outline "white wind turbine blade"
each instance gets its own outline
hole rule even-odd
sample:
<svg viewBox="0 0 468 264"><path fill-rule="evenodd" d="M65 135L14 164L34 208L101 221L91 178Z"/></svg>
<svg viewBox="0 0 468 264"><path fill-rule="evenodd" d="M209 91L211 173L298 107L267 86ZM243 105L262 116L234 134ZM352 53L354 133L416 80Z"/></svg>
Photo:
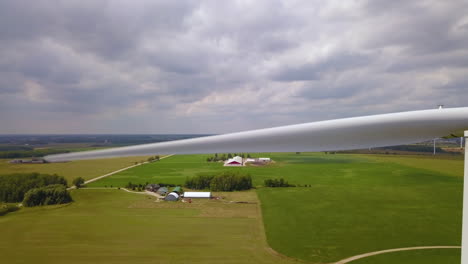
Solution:
<svg viewBox="0 0 468 264"><path fill-rule="evenodd" d="M48 161L62 161L127 156L133 156L163 154L186 154L236 152L288 152L327 151L357 149L405 144L424 141L449 135L461 135L464 130L468 130L468 107L460 108L426 110L367 116L308 123L264 129L197 138L108 149L45 156Z"/></svg>

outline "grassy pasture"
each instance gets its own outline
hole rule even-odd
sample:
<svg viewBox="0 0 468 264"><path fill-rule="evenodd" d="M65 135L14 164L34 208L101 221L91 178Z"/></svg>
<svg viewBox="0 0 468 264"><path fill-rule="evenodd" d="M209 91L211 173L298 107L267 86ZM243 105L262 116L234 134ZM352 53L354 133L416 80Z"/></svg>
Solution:
<svg viewBox="0 0 468 264"><path fill-rule="evenodd" d="M289 263L288 259L278 256L267 250L258 204L244 204L226 203L231 200L257 202L256 192L239 192L219 195L226 196L224 201L197 200L192 203L177 203L155 202L154 197L129 193L113 189L103 190L82 189L71 192L76 202L68 205L33 208L27 208L0 218L1 235L0 240L1 263L180 263Z"/></svg>
<svg viewBox="0 0 468 264"><path fill-rule="evenodd" d="M390 159L374 155L369 161L355 161L351 163L343 162L309 165L310 179L303 179L298 175L297 182L305 182L314 181L312 188L262 188L257 191L261 201L268 241L271 247L286 255L319 263L326 263L340 260L351 256L378 250L416 246L461 245L462 195L462 177L457 177L451 161L439 160L411 157L407 159L403 157ZM395 257L378 256L380 263L432 263L433 255L440 251L435 250L418 253L395 253ZM444 263L459 263L460 250L447 250ZM410 259L405 262L392 260L403 259L404 254L416 256L414 262ZM444 166L449 170L448 174L442 173ZM430 164L423 170L424 163ZM461 159L454 162L462 163Z"/></svg>
<svg viewBox="0 0 468 264"><path fill-rule="evenodd" d="M134 164L136 162L141 161L145 161L148 157L125 157L123 158L114 158L90 160L82 160L63 163L30 164L11 164L7 162L10 160L0 159L0 174L24 173L29 172L36 172L48 174L57 174L65 177L70 185L72 180L77 177L81 177L87 180Z"/></svg>

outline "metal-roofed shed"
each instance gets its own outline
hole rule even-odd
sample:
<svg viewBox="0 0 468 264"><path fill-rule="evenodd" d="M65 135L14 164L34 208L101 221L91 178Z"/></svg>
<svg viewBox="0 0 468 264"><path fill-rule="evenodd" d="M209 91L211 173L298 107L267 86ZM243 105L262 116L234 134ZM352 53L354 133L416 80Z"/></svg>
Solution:
<svg viewBox="0 0 468 264"><path fill-rule="evenodd" d="M173 187L175 188L171 191L174 192L175 192L179 194L181 193L181 187L179 186L175 186L177 187Z"/></svg>
<svg viewBox="0 0 468 264"><path fill-rule="evenodd" d="M185 192L184 194L184 198L211 198L211 192Z"/></svg>
<svg viewBox="0 0 468 264"><path fill-rule="evenodd" d="M179 194L175 193L176 192L172 192L168 194L164 199L166 201L177 201L179 198Z"/></svg>

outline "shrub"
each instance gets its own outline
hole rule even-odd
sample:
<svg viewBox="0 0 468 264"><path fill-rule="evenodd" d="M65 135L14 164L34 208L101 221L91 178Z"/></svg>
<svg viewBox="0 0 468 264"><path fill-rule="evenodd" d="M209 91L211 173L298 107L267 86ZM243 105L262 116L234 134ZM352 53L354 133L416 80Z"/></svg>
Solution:
<svg viewBox="0 0 468 264"><path fill-rule="evenodd" d="M72 183L73 183L74 186L76 186L76 188L80 188L85 182L85 180L81 177L77 177L79 178L75 178Z"/></svg>
<svg viewBox="0 0 468 264"><path fill-rule="evenodd" d="M13 212L19 210L19 207L18 207L14 205L0 205L0 216L2 216L10 212Z"/></svg>
<svg viewBox="0 0 468 264"><path fill-rule="evenodd" d="M264 182L265 187L297 187L294 185L290 184L282 178L278 179L266 179Z"/></svg>

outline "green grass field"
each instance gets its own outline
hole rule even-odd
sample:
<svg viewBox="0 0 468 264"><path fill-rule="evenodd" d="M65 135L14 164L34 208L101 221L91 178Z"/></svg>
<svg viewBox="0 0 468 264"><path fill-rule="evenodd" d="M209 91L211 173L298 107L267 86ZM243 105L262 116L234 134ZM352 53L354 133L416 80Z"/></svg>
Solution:
<svg viewBox="0 0 468 264"><path fill-rule="evenodd" d="M338 163L351 163L355 161L373 162L367 158L354 155L328 155L312 153L299 155L287 153L265 153L258 156L264 156L271 157L275 160L274 164L258 167L253 166L241 167L223 167L222 163L212 162L206 162L207 155L178 155L153 163L127 170L96 182L91 183L89 187L119 186L123 187L129 182L138 184L163 182L166 183L183 184L187 178L203 172L216 172L226 170L239 170L246 171L252 174L254 185L261 186L266 178L284 178L292 183L309 184L315 183L310 171L311 166L323 164L325 166Z"/></svg>
<svg viewBox="0 0 468 264"><path fill-rule="evenodd" d="M398 252L384 254L361 259L351 262L351 264L376 264L399 263L424 264L447 264L451 263L460 264L461 249L429 249L427 250L421 250Z"/></svg>
<svg viewBox="0 0 468 264"><path fill-rule="evenodd" d="M123 172L92 184L90 186L123 186L130 181L134 183L159 182L182 184L186 177L202 172L229 170L242 170L250 172L254 177L254 185L261 186L264 179L283 177L291 183L313 186L282 189L260 188L258 192L261 200L266 230L269 244L276 250L288 256L315 262L327 263L355 255L378 250L415 246L448 245L460 245L462 196L462 177L463 160L444 157L377 155L366 155L303 153L299 155L289 153L263 154L272 157L277 163L268 166L260 167L226 168L219 164L205 162L206 156L202 155L175 156L167 159ZM459 259L459 252L455 250L448 250L454 259ZM432 259L431 252L424 254L428 259Z"/></svg>
<svg viewBox="0 0 468 264"><path fill-rule="evenodd" d="M124 186L128 183L160 182L182 184L186 178L201 172L213 172L225 170L244 170L252 174L260 200L268 244L279 253L313 263L329 263L355 255L386 249L419 246L460 245L461 234L462 186L463 160L447 157L299 153L260 154L276 161L272 165L260 167L227 168L218 163L207 163L205 155L179 155L130 169L90 184L89 187ZM0 217L0 227L8 232L0 240L0 249L8 250L7 259L14 259L21 255L7 249L18 248L23 241L30 241L21 246L23 255L36 256L36 260L45 260L44 252L65 256L73 252L72 245L77 246L76 263L89 261L85 253L89 251L92 259L111 263L148 262L153 250L162 263L180 263L192 256L194 262L254 263L288 261L269 253L261 227L259 211L236 207L225 209L216 204L207 204L186 208L187 204L157 203L141 195L114 190L90 190L74 191L75 204L58 209L38 208L23 210ZM400 264L430 263L459 264L460 249L439 249L390 253L359 260L351 263ZM289 183L313 186L290 188L261 188L264 179L284 177ZM32 219L40 219L34 229L50 225L46 231L25 232ZM166 244L153 237L161 227L165 230L162 235L170 241ZM189 238L196 241L197 237L209 238L210 242L205 241L186 243ZM130 245L130 251L124 251L123 241ZM33 244L42 241L46 243L34 249ZM61 221L67 222L64 227L57 227ZM87 232L77 231L82 224Z"/></svg>
<svg viewBox="0 0 468 264"><path fill-rule="evenodd" d="M83 190L73 190L72 194L76 202L69 205L37 208L26 208L0 218L1 235L0 240L1 263L160 263L288 263L288 259L280 257L267 250L258 204L244 204L226 203L231 200L257 202L256 192L239 192L228 194L220 193L227 199L216 201L204 200L191 203L177 203L155 202L155 198L144 195L128 193L121 190Z"/></svg>
<svg viewBox="0 0 468 264"><path fill-rule="evenodd" d="M126 157L124 158L113 158L93 160L82 160L63 163L30 164L10 164L7 159L0 159L0 174L24 173L31 172L37 172L47 174L57 174L65 177L70 185L72 180L77 177L81 177L87 180L113 171L133 165L135 162L146 161L147 157Z"/></svg>

